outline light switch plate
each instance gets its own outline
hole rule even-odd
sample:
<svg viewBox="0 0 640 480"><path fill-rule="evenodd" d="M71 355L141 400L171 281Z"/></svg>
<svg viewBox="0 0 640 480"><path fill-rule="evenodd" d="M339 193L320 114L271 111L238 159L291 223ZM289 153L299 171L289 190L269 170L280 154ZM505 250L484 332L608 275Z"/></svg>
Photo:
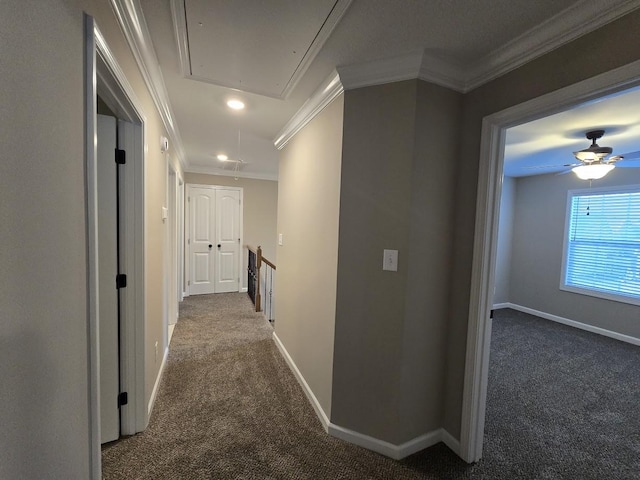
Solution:
<svg viewBox="0 0 640 480"><path fill-rule="evenodd" d="M281 232L278 237L278 245L281 246L283 245L283 235Z"/></svg>
<svg viewBox="0 0 640 480"><path fill-rule="evenodd" d="M384 249L383 254L383 270L388 271L397 271L398 267L398 250Z"/></svg>

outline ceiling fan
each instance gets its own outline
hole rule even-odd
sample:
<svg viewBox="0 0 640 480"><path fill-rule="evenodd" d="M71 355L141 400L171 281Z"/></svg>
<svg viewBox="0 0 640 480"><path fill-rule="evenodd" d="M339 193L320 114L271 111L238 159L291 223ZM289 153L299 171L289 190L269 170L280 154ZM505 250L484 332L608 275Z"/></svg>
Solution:
<svg viewBox="0 0 640 480"><path fill-rule="evenodd" d="M615 168L617 163L622 161L626 158L628 160L634 160L640 158L640 151L633 152L623 155L606 156L611 154L613 150L611 147L602 146L598 145L597 141L604 136L606 130L600 129L586 132L585 137L592 142L589 147L572 153L578 162L574 163L561 165L536 166L531 168L566 167L571 168L559 174L567 173L573 171L580 179L591 180L603 178L606 174ZM625 164L620 166L637 167L629 162L625 162Z"/></svg>
<svg viewBox="0 0 640 480"><path fill-rule="evenodd" d="M595 130L586 132L586 138L592 141L592 144L587 148L573 153L579 163L570 164L564 165L570 168L579 178L586 180L590 180L602 178L609 172L615 168L615 163L624 159L623 155L617 155L606 158L614 150L610 147L601 147L595 142L604 136L605 130Z"/></svg>

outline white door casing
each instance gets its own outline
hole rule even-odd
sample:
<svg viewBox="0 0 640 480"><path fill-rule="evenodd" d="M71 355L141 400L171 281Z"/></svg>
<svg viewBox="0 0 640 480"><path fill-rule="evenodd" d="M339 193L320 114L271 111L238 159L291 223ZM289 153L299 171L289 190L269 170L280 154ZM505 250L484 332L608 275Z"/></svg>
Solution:
<svg viewBox="0 0 640 480"><path fill-rule="evenodd" d="M622 90L640 85L640 60L627 65L555 91L488 116L483 119L478 185L470 300L460 442L460 456L469 463L478 461L482 456L488 377L491 328L490 311L492 305L499 215L502 180L505 132L507 128L541 118Z"/></svg>
<svg viewBox="0 0 640 480"><path fill-rule="evenodd" d="M215 189L202 187L190 187L190 243L190 294L203 294L214 293L215 289L214 279L215 265L215 197Z"/></svg>
<svg viewBox="0 0 640 480"><path fill-rule="evenodd" d="M216 233L216 248L215 293L237 292L239 288L240 232L240 191L228 189L216 189L215 217Z"/></svg>
<svg viewBox="0 0 640 480"><path fill-rule="evenodd" d="M118 328L118 293L116 288L117 262L117 236L118 230L116 173L115 152L117 141L116 118L98 114L97 123L98 130L97 141L98 214L99 321L98 326L100 349L100 410L101 444L119 439L119 412L117 399L119 392L119 364L118 345L119 341Z"/></svg>
<svg viewBox="0 0 640 480"><path fill-rule="evenodd" d="M187 295L213 293L238 292L240 287L240 273L242 258L242 188L202 185L187 185L188 232L187 239L187 279Z"/></svg>

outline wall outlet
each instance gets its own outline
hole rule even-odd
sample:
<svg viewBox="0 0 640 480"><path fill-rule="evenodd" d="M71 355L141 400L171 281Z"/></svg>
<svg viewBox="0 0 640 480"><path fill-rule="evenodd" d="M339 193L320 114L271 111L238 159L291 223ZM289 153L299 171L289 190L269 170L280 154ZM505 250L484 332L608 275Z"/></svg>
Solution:
<svg viewBox="0 0 640 480"><path fill-rule="evenodd" d="M283 235L281 232L278 237L278 245L281 246L283 245Z"/></svg>

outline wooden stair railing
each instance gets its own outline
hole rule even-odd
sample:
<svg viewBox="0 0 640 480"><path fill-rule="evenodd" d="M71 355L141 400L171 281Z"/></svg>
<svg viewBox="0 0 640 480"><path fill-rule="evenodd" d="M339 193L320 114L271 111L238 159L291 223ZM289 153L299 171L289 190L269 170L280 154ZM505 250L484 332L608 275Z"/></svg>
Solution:
<svg viewBox="0 0 640 480"><path fill-rule="evenodd" d="M273 295L273 273L276 269L276 265L263 256L261 246L258 246L256 250L247 245L248 253L248 293L255 306L255 312L263 311L263 307L267 307L269 311L265 311L265 315L269 321L273 323ZM262 277L260 273L264 263L268 267L269 275L265 275L265 301L263 306L262 284L261 286Z"/></svg>

